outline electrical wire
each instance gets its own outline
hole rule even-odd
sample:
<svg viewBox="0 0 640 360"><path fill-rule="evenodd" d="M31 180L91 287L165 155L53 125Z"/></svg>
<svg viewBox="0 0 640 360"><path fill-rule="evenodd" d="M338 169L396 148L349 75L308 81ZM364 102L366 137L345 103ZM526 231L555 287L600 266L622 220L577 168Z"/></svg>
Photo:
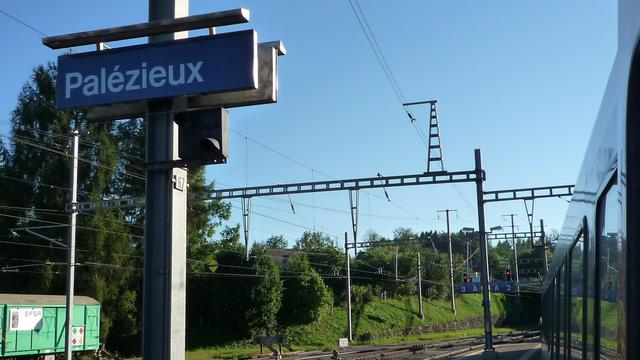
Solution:
<svg viewBox="0 0 640 360"><path fill-rule="evenodd" d="M44 220L33 218L4 214L0 214L0 217L4 217L16 219L21 220L37 222L54 225L61 225L68 226L68 224L57 222ZM107 230L88 227L82 226L77 225L76 228L79 229L95 231L115 235L129 236L130 237L143 239L145 237L142 236L125 233L111 231Z"/></svg>
<svg viewBox="0 0 640 360"><path fill-rule="evenodd" d="M47 37L48 35L33 26L18 18L10 14L5 11L0 9L0 13L1 13L6 16L26 27L37 33L42 36Z"/></svg>
<svg viewBox="0 0 640 360"><path fill-rule="evenodd" d="M267 145L236 130L231 129L229 130L239 136L247 139L257 145L275 154L296 164L312 171L315 173L319 174L330 180L336 180L338 179L328 174L298 160L279 151L272 147ZM394 201L388 201L385 197L363 190L368 195L382 201L391 203L394 206L411 217L411 220L416 220L421 222L425 225L430 226L425 220L417 216ZM232 186L217 182L230 189ZM306 205L311 206L315 205Z"/></svg>
<svg viewBox="0 0 640 360"><path fill-rule="evenodd" d="M54 209L47 209L27 207L20 207L4 205L0 205L0 210L15 211L27 211L35 213L41 213L50 216L68 217L68 214L62 211ZM101 221L104 221L119 224L130 227L139 229L144 230L144 227L139 225L125 222L121 222L117 220L107 219L102 216L89 213L85 212L79 212L78 215L89 216L95 218L100 218Z"/></svg>
<svg viewBox="0 0 640 360"><path fill-rule="evenodd" d="M12 140L34 147L47 151L70 158L73 156L64 151L56 150L40 144L36 141L27 140L22 138L18 136L10 136L0 133L0 137L4 137L8 139ZM104 165L92 160L89 160L78 156L78 160L92 165L110 170L120 171L124 175L144 181L145 177L142 175L133 173L118 169L119 168Z"/></svg>
<svg viewBox="0 0 640 360"><path fill-rule="evenodd" d="M411 121L410 121L424 145L428 147L428 142L426 136L415 120L408 108L403 104L407 103L406 99L392 70L367 20L365 13L357 0L348 0L350 6L375 56L399 102Z"/></svg>

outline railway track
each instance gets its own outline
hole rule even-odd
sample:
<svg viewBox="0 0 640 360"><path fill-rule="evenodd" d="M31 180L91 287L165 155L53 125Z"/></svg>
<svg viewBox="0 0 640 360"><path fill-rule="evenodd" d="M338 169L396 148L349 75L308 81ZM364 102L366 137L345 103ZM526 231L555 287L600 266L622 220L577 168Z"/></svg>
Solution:
<svg viewBox="0 0 640 360"><path fill-rule="evenodd" d="M299 352L282 354L281 359L310 360L323 360L327 359L356 360L389 359L406 359L435 360L446 359L482 348L484 341L483 337L472 337L461 339L408 345L374 346L355 347L339 352L315 352L305 353ZM494 344L516 343L526 341L536 337L540 335L540 331L525 331L527 332L512 333L501 336L494 337ZM250 358L253 360L260 360L275 359L275 355L270 355Z"/></svg>

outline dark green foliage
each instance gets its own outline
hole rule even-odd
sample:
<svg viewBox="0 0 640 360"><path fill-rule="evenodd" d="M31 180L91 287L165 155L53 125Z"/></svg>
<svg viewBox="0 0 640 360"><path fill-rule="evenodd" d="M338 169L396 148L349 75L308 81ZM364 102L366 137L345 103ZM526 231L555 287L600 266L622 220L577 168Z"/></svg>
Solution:
<svg viewBox="0 0 640 360"><path fill-rule="evenodd" d="M351 291L352 302L352 306L357 310L362 309L364 305L370 302L375 298L374 291L371 285L353 285Z"/></svg>
<svg viewBox="0 0 640 360"><path fill-rule="evenodd" d="M306 324L319 320L325 308L331 305L333 301L333 295L320 276L310 265L306 255L302 254L296 254L284 265L283 272L291 277L284 280L284 287L282 305L278 318L280 319L281 325L300 324Z"/></svg>
<svg viewBox="0 0 640 360"><path fill-rule="evenodd" d="M268 248L273 248L284 249L288 247L288 243L286 239L281 235L272 235L266 240L265 245Z"/></svg>
<svg viewBox="0 0 640 360"><path fill-rule="evenodd" d="M274 331L277 327L277 314L280 309L282 300L282 284L280 280L280 273L279 269L271 257L267 256L259 256L255 264L256 274L261 276L256 284L251 291L251 305L246 315L252 336L270 336L275 335Z"/></svg>
<svg viewBox="0 0 640 360"><path fill-rule="evenodd" d="M338 270L345 266L344 251L335 247L330 237L320 232L305 231L300 238L296 242L293 248L306 254L312 267L320 274L330 274L330 270ZM344 297L344 282L340 279L326 279L325 282L331 289L336 296L336 300L340 298Z"/></svg>
<svg viewBox="0 0 640 360"><path fill-rule="evenodd" d="M222 221L230 218L230 204L217 201L209 201L205 200L214 188L213 184L206 185L203 167L190 171L188 179L190 194L187 204L187 246L188 270L195 273L210 271L212 266L215 265L215 255L216 245L209 240L215 235L217 228L221 225Z"/></svg>

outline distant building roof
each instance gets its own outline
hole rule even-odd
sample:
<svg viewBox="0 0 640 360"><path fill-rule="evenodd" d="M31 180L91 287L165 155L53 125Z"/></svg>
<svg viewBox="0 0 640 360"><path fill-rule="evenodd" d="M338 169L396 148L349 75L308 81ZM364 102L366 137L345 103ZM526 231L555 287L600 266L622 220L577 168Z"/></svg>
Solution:
<svg viewBox="0 0 640 360"><path fill-rule="evenodd" d="M299 252L298 250L294 249L269 248L265 251L273 258L276 263L281 267L289 261L290 257Z"/></svg>
<svg viewBox="0 0 640 360"><path fill-rule="evenodd" d="M62 305L62 306L66 305L66 295L47 295L25 294L0 294L0 305ZM99 305L98 301L92 298L84 296L74 296L74 304L81 305Z"/></svg>

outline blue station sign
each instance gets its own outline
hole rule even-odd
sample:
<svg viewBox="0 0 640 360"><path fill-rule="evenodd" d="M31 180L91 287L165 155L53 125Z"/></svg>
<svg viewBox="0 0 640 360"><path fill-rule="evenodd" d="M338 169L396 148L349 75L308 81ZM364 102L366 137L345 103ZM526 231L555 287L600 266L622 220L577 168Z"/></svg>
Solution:
<svg viewBox="0 0 640 360"><path fill-rule="evenodd" d="M258 84L257 34L251 30L150 44L132 46L101 51L58 56L57 104L58 109L83 108L99 105L174 97L180 96L256 89Z"/></svg>
<svg viewBox="0 0 640 360"><path fill-rule="evenodd" d="M481 284L477 282L468 282L466 283L462 283L458 284L458 289L461 294L477 294L481 293L481 288L482 290Z"/></svg>
<svg viewBox="0 0 640 360"><path fill-rule="evenodd" d="M512 293L516 292L516 285L514 281L492 281L490 284L490 291L494 293ZM457 285L458 290L460 294L477 294L481 293L482 287L479 282L469 282L467 283L461 283Z"/></svg>
<svg viewBox="0 0 640 360"><path fill-rule="evenodd" d="M493 281L491 284L491 292L496 293L512 293L516 292L516 286L514 281Z"/></svg>

